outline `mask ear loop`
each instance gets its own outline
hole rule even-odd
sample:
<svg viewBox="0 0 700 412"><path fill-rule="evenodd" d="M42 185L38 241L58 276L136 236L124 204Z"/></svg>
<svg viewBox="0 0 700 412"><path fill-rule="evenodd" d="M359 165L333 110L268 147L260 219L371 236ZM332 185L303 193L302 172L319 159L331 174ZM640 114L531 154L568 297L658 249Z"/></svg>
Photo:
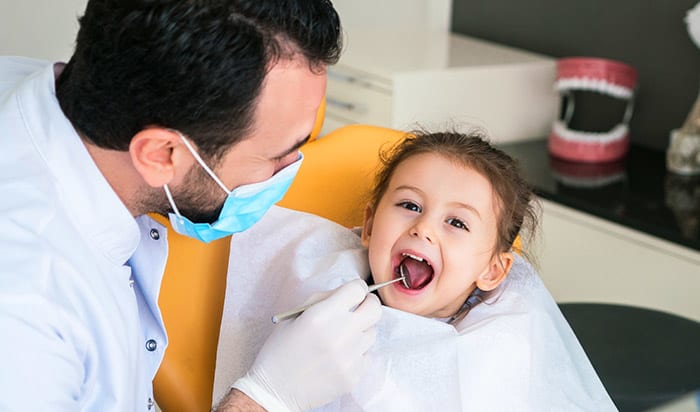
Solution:
<svg viewBox="0 0 700 412"><path fill-rule="evenodd" d="M183 134L177 130L171 129L167 129L177 134L188 149L195 159L199 164L209 175L227 194L232 193L216 175L207 165L196 151L191 144ZM166 188L166 195L168 192Z"/></svg>
<svg viewBox="0 0 700 412"><path fill-rule="evenodd" d="M167 184L166 183L163 187L167 197L173 210L178 217L182 217L175 203Z"/></svg>

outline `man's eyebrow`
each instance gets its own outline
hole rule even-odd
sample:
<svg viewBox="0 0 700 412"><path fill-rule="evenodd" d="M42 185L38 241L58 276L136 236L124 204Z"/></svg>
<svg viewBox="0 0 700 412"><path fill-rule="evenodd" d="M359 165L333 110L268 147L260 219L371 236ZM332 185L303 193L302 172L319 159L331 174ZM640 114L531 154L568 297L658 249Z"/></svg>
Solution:
<svg viewBox="0 0 700 412"><path fill-rule="evenodd" d="M290 148L281 154L277 156L274 156L273 159L280 159L285 157L291 153L296 151L310 140L311 136L310 134L296 143Z"/></svg>

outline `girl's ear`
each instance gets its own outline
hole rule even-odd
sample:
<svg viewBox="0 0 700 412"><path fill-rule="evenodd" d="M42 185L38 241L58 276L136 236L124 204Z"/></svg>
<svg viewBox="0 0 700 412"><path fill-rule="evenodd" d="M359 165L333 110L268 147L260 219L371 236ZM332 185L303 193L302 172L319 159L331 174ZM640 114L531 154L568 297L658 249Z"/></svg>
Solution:
<svg viewBox="0 0 700 412"><path fill-rule="evenodd" d="M494 289L500 285L506 277L514 261L514 257L512 253L508 252L503 252L494 257L489 264L489 268L476 279L476 286L483 291L489 291Z"/></svg>
<svg viewBox="0 0 700 412"><path fill-rule="evenodd" d="M374 212L370 205L371 204L367 204L364 214L364 222L362 230L361 239L362 243L364 247L369 247L369 240L371 236L372 229L373 223Z"/></svg>

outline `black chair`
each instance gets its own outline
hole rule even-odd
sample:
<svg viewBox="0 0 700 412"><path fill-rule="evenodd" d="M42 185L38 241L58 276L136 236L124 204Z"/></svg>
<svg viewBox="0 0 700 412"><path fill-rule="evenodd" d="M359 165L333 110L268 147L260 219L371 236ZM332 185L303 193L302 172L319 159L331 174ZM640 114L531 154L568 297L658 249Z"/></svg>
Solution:
<svg viewBox="0 0 700 412"><path fill-rule="evenodd" d="M566 303L558 305L574 331L614 402L620 411L642 411L665 404L693 392L700 391L700 323L667 313L637 307L609 304L579 303Z"/></svg>

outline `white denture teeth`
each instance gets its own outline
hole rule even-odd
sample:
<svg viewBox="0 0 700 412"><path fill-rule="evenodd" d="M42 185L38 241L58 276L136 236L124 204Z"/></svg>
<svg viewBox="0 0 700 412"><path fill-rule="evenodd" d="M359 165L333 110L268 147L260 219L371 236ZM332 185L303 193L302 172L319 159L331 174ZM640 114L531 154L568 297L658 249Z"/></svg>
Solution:
<svg viewBox="0 0 700 412"><path fill-rule="evenodd" d="M602 79L596 79L584 77L580 77L576 78L562 78L557 80L556 85L557 90L561 91L576 90L586 90L595 91L622 99L628 99L632 98L634 91L630 88L612 83Z"/></svg>

